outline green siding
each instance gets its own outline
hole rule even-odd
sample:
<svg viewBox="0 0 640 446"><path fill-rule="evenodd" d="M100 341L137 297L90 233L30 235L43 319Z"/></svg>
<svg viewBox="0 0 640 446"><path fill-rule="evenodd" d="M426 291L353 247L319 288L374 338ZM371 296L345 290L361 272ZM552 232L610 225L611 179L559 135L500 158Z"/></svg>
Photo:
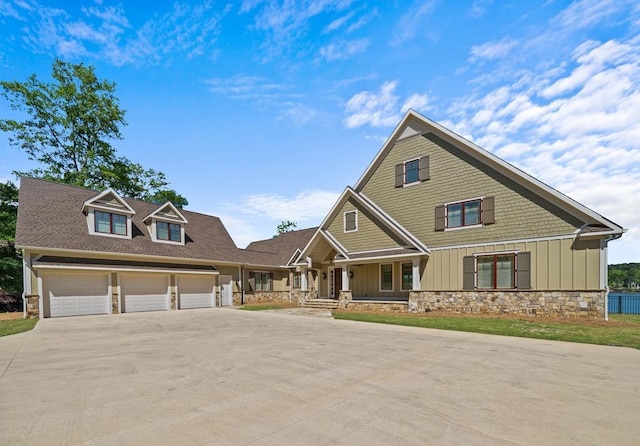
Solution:
<svg viewBox="0 0 640 446"><path fill-rule="evenodd" d="M425 243L430 248L505 240L512 240L568 234L572 233L582 225L581 221L477 160L431 133L426 136L417 135L397 142L382 161L370 178L362 187L361 191L399 223ZM435 231L435 207L447 202L459 201L480 196L495 196L495 223L479 228L473 228L450 231ZM423 155L430 155L430 180L402 188L394 188L394 164Z"/></svg>
<svg viewBox="0 0 640 446"><path fill-rule="evenodd" d="M348 200L339 211L333 221L329 224L328 231L348 252L356 252L382 249L395 248L405 243L392 233L387 232L379 221L366 210L351 200ZM344 212L357 210L357 231L349 232L344 232Z"/></svg>

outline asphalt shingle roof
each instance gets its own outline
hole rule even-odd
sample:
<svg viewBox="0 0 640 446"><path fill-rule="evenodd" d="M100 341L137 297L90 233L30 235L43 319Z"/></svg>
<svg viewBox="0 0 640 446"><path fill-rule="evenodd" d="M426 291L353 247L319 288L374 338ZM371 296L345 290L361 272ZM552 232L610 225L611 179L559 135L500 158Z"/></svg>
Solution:
<svg viewBox="0 0 640 446"><path fill-rule="evenodd" d="M245 251L251 255L258 255L266 253L270 253L276 259L279 265L285 265L293 255L297 248L302 250L311 239L318 227L303 229L284 233L270 239L252 242L247 246Z"/></svg>

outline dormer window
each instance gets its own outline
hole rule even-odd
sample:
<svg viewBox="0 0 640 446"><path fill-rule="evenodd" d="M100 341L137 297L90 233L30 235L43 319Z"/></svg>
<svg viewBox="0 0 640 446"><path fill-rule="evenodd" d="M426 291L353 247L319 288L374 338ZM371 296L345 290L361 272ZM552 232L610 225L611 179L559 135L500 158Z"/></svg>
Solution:
<svg viewBox="0 0 640 446"><path fill-rule="evenodd" d="M160 243L181 244L185 244L185 227L188 223L186 219L182 214L170 201L159 207L153 212L141 220L146 224L153 241Z"/></svg>
<svg viewBox="0 0 640 446"><path fill-rule="evenodd" d="M109 234L121 235L126 236L127 234L127 216L123 215L94 210L95 228L95 232Z"/></svg>
<svg viewBox="0 0 640 446"><path fill-rule="evenodd" d="M132 230L132 222L131 217L136 213L129 205L117 192L112 189L108 189L83 203L82 211L86 214L88 234L118 238L131 238Z"/></svg>
<svg viewBox="0 0 640 446"><path fill-rule="evenodd" d="M181 242L181 225L177 224L158 221L156 223L156 235L158 240L163 240L177 242Z"/></svg>

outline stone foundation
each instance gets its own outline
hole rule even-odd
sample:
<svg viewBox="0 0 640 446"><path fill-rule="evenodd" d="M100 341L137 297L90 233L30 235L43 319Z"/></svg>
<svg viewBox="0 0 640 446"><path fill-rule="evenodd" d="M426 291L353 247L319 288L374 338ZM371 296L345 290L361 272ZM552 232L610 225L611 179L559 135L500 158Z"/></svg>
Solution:
<svg viewBox="0 0 640 446"><path fill-rule="evenodd" d="M408 309L408 305L407 302L390 301L370 301L359 300L355 301L350 301L345 309L349 311L360 312L392 313L407 313Z"/></svg>
<svg viewBox="0 0 640 446"><path fill-rule="evenodd" d="M605 291L524 291L520 290L498 291L410 291L408 307L409 312L442 311L442 312L525 315L567 318L604 318L605 304Z"/></svg>
<svg viewBox="0 0 640 446"><path fill-rule="evenodd" d="M35 294L25 296L26 302L26 318L39 318L39 295Z"/></svg>
<svg viewBox="0 0 640 446"><path fill-rule="evenodd" d="M241 306L242 304L242 292L235 292L234 290L232 300L232 306Z"/></svg>
<svg viewBox="0 0 640 446"><path fill-rule="evenodd" d="M244 304L275 303L289 303L293 301L289 292L290 291L258 291L254 292L245 292Z"/></svg>

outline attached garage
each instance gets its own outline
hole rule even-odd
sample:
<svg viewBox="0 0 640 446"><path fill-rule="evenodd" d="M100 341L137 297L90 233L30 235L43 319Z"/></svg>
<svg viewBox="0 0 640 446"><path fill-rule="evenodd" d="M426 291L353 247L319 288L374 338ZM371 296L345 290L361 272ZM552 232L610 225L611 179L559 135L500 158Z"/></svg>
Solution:
<svg viewBox="0 0 640 446"><path fill-rule="evenodd" d="M44 317L57 317L87 315L104 314L110 313L110 290L108 273L81 273L51 272L42 275L42 282L44 301Z"/></svg>
<svg viewBox="0 0 640 446"><path fill-rule="evenodd" d="M213 275L193 275L191 276L179 276L177 282L179 301L179 309L203 308L212 307L215 305L215 284Z"/></svg>
<svg viewBox="0 0 640 446"><path fill-rule="evenodd" d="M161 311L169 309L170 296L169 287L169 275L165 274L139 274L135 275L120 275L120 283L123 312L132 312Z"/></svg>

